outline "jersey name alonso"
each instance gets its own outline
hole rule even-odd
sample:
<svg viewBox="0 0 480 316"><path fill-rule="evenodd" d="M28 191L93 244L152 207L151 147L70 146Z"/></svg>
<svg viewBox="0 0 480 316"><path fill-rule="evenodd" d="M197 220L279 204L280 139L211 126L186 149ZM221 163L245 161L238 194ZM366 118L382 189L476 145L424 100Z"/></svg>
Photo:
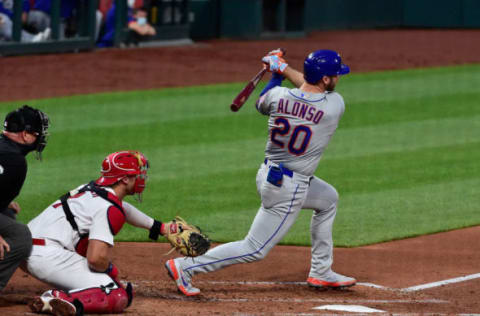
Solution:
<svg viewBox="0 0 480 316"><path fill-rule="evenodd" d="M121 228L125 220L124 209L120 210L111 203L91 191L87 191L74 195L68 199L68 204L78 227L78 231L74 230L68 221L60 201L58 200L29 222L28 226L32 233L32 238L44 238L56 242L63 247L72 251L76 251L76 247L82 236L88 235L88 239L99 240L114 246L114 236ZM108 190L113 197L113 191L109 188L104 188ZM122 205L121 201L117 199L117 204ZM84 185L77 187L77 190L85 186Z"/></svg>
<svg viewBox="0 0 480 316"><path fill-rule="evenodd" d="M270 116L268 123L269 127L269 136L265 151L266 158L276 163L282 163L287 168L304 175L311 176L315 171L323 153L336 129L345 109L344 101L340 94L332 92L314 94L304 92L299 89L290 89L282 87L275 87L260 98L257 105L257 109L260 113Z"/></svg>

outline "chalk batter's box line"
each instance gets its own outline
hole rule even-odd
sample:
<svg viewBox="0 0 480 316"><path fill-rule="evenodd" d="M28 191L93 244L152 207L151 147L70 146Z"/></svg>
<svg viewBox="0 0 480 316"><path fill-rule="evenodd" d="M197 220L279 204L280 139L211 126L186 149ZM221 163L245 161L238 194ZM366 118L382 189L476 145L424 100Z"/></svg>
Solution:
<svg viewBox="0 0 480 316"><path fill-rule="evenodd" d="M357 286L361 286L374 288L382 290L393 291L411 292L420 291L437 287L443 286L449 284L453 284L463 282L480 278L480 273L470 274L472 275L463 276L445 280L428 283L405 288L393 288L375 284L373 283L363 283L361 282L357 283ZM305 282L277 282L255 281L198 281L197 284L210 284L233 285L254 285L252 286L260 285L299 285L303 286L308 284ZM157 281L143 280L138 280L133 283L142 284L157 283Z"/></svg>

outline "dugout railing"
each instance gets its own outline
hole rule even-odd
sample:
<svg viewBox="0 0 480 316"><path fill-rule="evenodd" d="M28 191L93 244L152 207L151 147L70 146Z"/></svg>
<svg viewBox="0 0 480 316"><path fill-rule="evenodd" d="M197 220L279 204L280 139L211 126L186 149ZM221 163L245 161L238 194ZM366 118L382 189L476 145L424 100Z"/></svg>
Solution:
<svg viewBox="0 0 480 316"><path fill-rule="evenodd" d="M13 21L12 40L7 42L0 42L0 55L12 55L23 54L44 53L63 52L70 51L89 50L95 48L95 16L98 5L98 0L83 0L78 2L77 13L77 21L78 31L76 35L71 37L65 38L60 36L60 12L61 0L52 0L50 16L51 22L51 39L43 42L31 43L21 43L21 32L23 27L21 18L22 12L22 1L14 1L13 14L12 23Z"/></svg>
<svg viewBox="0 0 480 316"><path fill-rule="evenodd" d="M96 12L99 6L99 0L78 0L74 18L75 32L66 37L60 34L60 26L62 22L60 13L61 7L61 0L52 0L50 16L51 39L41 42L21 42L22 20L22 0L14 0L12 23L13 21L12 39L8 41L0 41L0 55L5 56L12 55L82 51L95 49L96 19ZM150 41L157 41L189 38L189 21L188 17L190 0L144 0L145 6L148 10L148 21L156 28L157 36L150 38ZM114 46L120 46L127 36L127 0L114 0L115 6L115 27Z"/></svg>

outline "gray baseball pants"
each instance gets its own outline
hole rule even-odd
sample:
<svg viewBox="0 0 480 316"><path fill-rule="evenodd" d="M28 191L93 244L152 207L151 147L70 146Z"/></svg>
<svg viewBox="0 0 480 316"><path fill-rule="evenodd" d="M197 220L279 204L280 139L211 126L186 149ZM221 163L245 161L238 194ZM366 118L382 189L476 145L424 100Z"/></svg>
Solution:
<svg viewBox="0 0 480 316"><path fill-rule="evenodd" d="M3 260L0 260L0 291L5 287L13 274L18 267L29 255L32 248L32 237L27 225L17 222L13 219L1 213L0 214L0 235L10 245L10 251L5 253Z"/></svg>
<svg viewBox="0 0 480 316"><path fill-rule="evenodd" d="M269 162L260 166L256 178L257 190L261 197L262 203L247 235L244 240L223 244L212 249L202 256L177 261L181 266L182 270L192 276L198 273L205 273L215 271L234 264L253 262L263 259L274 246L282 240L296 220L302 209L314 209L311 220L311 241L312 245L311 252L312 256L309 277L320 277L330 271L333 260L332 228L337 208L338 194L334 187L317 177L310 177L295 173L291 176L284 175L282 186L278 187L267 181L267 175L273 163Z"/></svg>

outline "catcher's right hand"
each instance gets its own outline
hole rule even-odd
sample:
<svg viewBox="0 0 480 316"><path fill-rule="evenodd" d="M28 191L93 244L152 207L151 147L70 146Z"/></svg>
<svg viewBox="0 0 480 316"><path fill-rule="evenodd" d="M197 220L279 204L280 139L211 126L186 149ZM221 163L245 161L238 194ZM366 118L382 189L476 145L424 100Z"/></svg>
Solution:
<svg viewBox="0 0 480 316"><path fill-rule="evenodd" d="M206 235L202 233L198 227L194 225L188 224L185 220L178 216L173 220L164 224L164 235L173 247L172 251L176 250L185 256L194 257L204 254L210 247L210 241Z"/></svg>

